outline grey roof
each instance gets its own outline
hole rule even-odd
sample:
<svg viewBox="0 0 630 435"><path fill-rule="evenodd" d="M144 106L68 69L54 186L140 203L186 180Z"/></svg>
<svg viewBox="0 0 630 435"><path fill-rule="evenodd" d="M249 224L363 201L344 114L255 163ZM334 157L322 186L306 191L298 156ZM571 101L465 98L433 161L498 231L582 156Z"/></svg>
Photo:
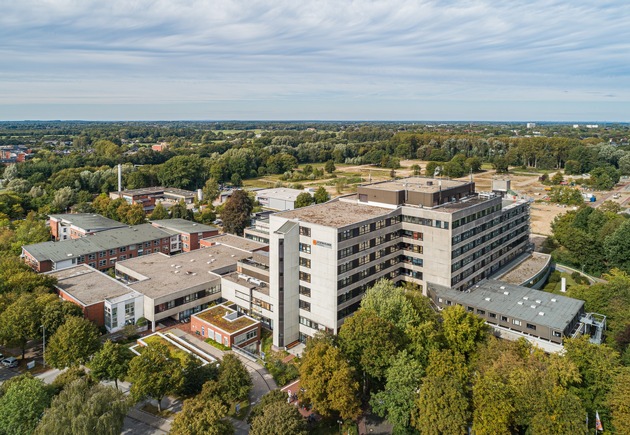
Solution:
<svg viewBox="0 0 630 435"><path fill-rule="evenodd" d="M174 219L156 220L150 222L155 226L160 227L180 233L189 233L187 234L195 233L213 231L218 231L218 228L215 226L197 223L195 222L179 218Z"/></svg>
<svg viewBox="0 0 630 435"><path fill-rule="evenodd" d="M109 231L105 231L86 237L55 242L46 242L24 246L24 250L26 251L38 261L43 261L50 260L54 262L58 262L69 259L92 253L145 242L166 237L170 237L170 234L149 224L142 224L138 225L125 227Z"/></svg>
<svg viewBox="0 0 630 435"><path fill-rule="evenodd" d="M362 205L355 202L333 200L328 202L283 212L277 213L270 216L278 216L286 219L297 220L307 223L311 223L334 228L340 228L377 217L382 216L384 217L394 212L394 209L370 205Z"/></svg>
<svg viewBox="0 0 630 435"><path fill-rule="evenodd" d="M388 191L409 191L431 193L435 193L441 190L445 191L451 188L458 187L470 184L468 181L464 181L447 179L437 179L429 177L419 177L410 177L367 184L360 186L367 188Z"/></svg>
<svg viewBox="0 0 630 435"><path fill-rule="evenodd" d="M208 243L219 244L230 247L242 250L248 251L252 251L261 250L267 247L268 245L264 243L258 242L238 236L231 234L225 233L220 235L210 237L203 239L204 243Z"/></svg>
<svg viewBox="0 0 630 435"><path fill-rule="evenodd" d="M84 229L88 231L118 228L126 226L126 224L113 220L98 214L90 213L78 213L74 214L52 214L48 217L67 222L77 227Z"/></svg>
<svg viewBox="0 0 630 435"><path fill-rule="evenodd" d="M137 294L136 292L122 283L86 265L80 265L58 271L50 272L47 274L57 278L58 281L56 287L68 294L84 306L89 306L107 299L115 298L132 293Z"/></svg>
<svg viewBox="0 0 630 435"><path fill-rule="evenodd" d="M251 257L252 253L220 244L172 256L160 253L138 257L122 261L116 262L116 269L119 274L133 272L135 276L139 275L145 278L128 284L133 289L153 299L165 296L179 290L190 288L218 280L221 274L228 273L235 271L237 262L242 259Z"/></svg>
<svg viewBox="0 0 630 435"><path fill-rule="evenodd" d="M429 289L434 291L436 295L464 305L470 305L481 308L494 313L559 330L563 330L575 317L582 309L584 301L529 288L510 284L495 280L488 280L470 289L470 292L462 292L446 287L430 283L428 285Z"/></svg>
<svg viewBox="0 0 630 435"><path fill-rule="evenodd" d="M287 188L273 188L271 189L264 189L255 191L257 197L267 197L271 198L291 201L295 201L298 195L305 192L304 190L295 189Z"/></svg>

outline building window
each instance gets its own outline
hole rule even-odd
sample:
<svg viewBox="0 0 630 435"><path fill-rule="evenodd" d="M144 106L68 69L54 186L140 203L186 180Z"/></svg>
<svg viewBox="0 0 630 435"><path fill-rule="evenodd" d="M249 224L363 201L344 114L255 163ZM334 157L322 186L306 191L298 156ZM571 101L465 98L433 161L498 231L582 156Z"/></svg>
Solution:
<svg viewBox="0 0 630 435"><path fill-rule="evenodd" d="M310 237L311 235L311 229L307 227L300 227L299 230L299 234L301 235Z"/></svg>
<svg viewBox="0 0 630 435"><path fill-rule="evenodd" d="M107 265L107 260L105 259L101 260L99 260L99 267L103 267Z"/></svg>
<svg viewBox="0 0 630 435"><path fill-rule="evenodd" d="M562 337L562 334L561 333L557 331L553 331L553 336L556 337Z"/></svg>
<svg viewBox="0 0 630 435"><path fill-rule="evenodd" d="M339 252L339 257L340 259L344 258L353 254L353 247L346 247L348 248L341 249Z"/></svg>
<svg viewBox="0 0 630 435"><path fill-rule="evenodd" d="M201 328L201 335L204 336L205 336L205 328L203 325Z"/></svg>
<svg viewBox="0 0 630 435"><path fill-rule="evenodd" d="M497 317L495 313L489 313L489 317L491 318L495 318Z"/></svg>
<svg viewBox="0 0 630 435"><path fill-rule="evenodd" d="M509 320L508 317L504 316L501 316L501 321L506 322L510 321Z"/></svg>
<svg viewBox="0 0 630 435"><path fill-rule="evenodd" d="M311 244L299 243L299 251L302 252L310 254L311 252Z"/></svg>
<svg viewBox="0 0 630 435"><path fill-rule="evenodd" d="M527 328L532 330L536 330L536 325L528 323L526 325Z"/></svg>
<svg viewBox="0 0 630 435"><path fill-rule="evenodd" d="M311 281L311 275L308 273L300 271L299 274L299 278L302 282L303 281L310 283Z"/></svg>
<svg viewBox="0 0 630 435"><path fill-rule="evenodd" d="M96 268L96 263L92 262L91 261L88 265L93 268Z"/></svg>
<svg viewBox="0 0 630 435"><path fill-rule="evenodd" d="M127 247L120 247L119 250L121 253L124 252L128 251L127 250Z"/></svg>
<svg viewBox="0 0 630 435"><path fill-rule="evenodd" d="M302 295L309 297L311 296L311 289L305 286L301 285L299 287L299 294Z"/></svg>
<svg viewBox="0 0 630 435"><path fill-rule="evenodd" d="M481 315L485 315L485 310L477 309L477 314Z"/></svg>
<svg viewBox="0 0 630 435"><path fill-rule="evenodd" d="M88 256L89 261L90 260L95 260L96 258L96 254L94 253L90 254Z"/></svg>
<svg viewBox="0 0 630 435"><path fill-rule="evenodd" d="M301 300L299 302L299 308L310 312L311 306L312 305L308 302Z"/></svg>
<svg viewBox="0 0 630 435"><path fill-rule="evenodd" d="M343 241L349 239L353 237L353 230L349 229L351 230L345 230L339 233L339 241Z"/></svg>
<svg viewBox="0 0 630 435"><path fill-rule="evenodd" d="M105 258L106 256L106 251L101 251L99 254L99 258Z"/></svg>
<svg viewBox="0 0 630 435"><path fill-rule="evenodd" d="M376 222L375 227L377 230L385 227L385 220L381 220Z"/></svg>
<svg viewBox="0 0 630 435"><path fill-rule="evenodd" d="M133 301L132 302L126 303L125 306L125 317L128 318L133 318L135 314L135 305Z"/></svg>
<svg viewBox="0 0 630 435"><path fill-rule="evenodd" d="M370 260L370 254L359 257L359 265L363 265L369 262Z"/></svg>
<svg viewBox="0 0 630 435"><path fill-rule="evenodd" d="M116 255L117 251L116 249L110 249L109 252L110 257L112 255Z"/></svg>
<svg viewBox="0 0 630 435"><path fill-rule="evenodd" d="M515 319L514 318L512 323L517 326L521 326L521 322L522 321Z"/></svg>
<svg viewBox="0 0 630 435"><path fill-rule="evenodd" d="M474 308L470 306L468 306L467 309L467 311L472 313L473 311L474 313Z"/></svg>
<svg viewBox="0 0 630 435"><path fill-rule="evenodd" d="M359 244L359 251L363 251L364 250L369 249L370 245L370 241L364 241Z"/></svg>
<svg viewBox="0 0 630 435"><path fill-rule="evenodd" d="M299 260L299 265L307 268L311 268L311 260L306 258L300 257Z"/></svg>
<svg viewBox="0 0 630 435"><path fill-rule="evenodd" d="M370 226L371 225L367 224L359 227L359 234L362 235L368 233L370 230Z"/></svg>
<svg viewBox="0 0 630 435"><path fill-rule="evenodd" d="M115 264L116 260L117 260L115 256L114 258L110 258L109 262L110 262L111 265Z"/></svg>

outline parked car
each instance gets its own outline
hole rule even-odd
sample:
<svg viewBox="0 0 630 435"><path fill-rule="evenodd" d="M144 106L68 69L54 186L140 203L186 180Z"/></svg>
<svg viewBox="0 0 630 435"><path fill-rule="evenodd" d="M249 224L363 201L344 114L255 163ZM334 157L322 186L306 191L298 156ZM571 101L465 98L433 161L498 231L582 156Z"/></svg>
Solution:
<svg viewBox="0 0 630 435"><path fill-rule="evenodd" d="M18 366L19 362L15 357L10 357L3 359L1 362L5 367L10 368L14 368Z"/></svg>

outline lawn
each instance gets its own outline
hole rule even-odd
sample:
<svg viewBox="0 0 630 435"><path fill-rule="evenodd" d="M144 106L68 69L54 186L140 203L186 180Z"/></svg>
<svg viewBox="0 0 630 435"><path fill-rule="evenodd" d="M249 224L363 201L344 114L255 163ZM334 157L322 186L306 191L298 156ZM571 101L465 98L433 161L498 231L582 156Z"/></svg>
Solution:
<svg viewBox="0 0 630 435"><path fill-rule="evenodd" d="M559 281L557 282L548 282L542 290L547 292L556 293L561 293L561 282ZM570 274L562 272L560 274L560 278L566 278L566 285L567 289L572 286L578 285L577 284Z"/></svg>
<svg viewBox="0 0 630 435"><path fill-rule="evenodd" d="M352 421L346 421L340 426L337 421L333 420L322 419L314 425L309 427L309 434L322 435L336 435L340 434L359 435L358 427L356 423Z"/></svg>
<svg viewBox="0 0 630 435"><path fill-rule="evenodd" d="M150 346L152 344L159 343L164 345L168 348L171 353L173 357L177 358L183 363L187 357L188 353L169 342L158 335L152 335L142 339L146 344ZM140 351L141 347L136 349Z"/></svg>
<svg viewBox="0 0 630 435"><path fill-rule="evenodd" d="M220 350L225 351L229 351L232 349L231 348L215 341L215 340L209 338L203 341L206 341L204 342Z"/></svg>

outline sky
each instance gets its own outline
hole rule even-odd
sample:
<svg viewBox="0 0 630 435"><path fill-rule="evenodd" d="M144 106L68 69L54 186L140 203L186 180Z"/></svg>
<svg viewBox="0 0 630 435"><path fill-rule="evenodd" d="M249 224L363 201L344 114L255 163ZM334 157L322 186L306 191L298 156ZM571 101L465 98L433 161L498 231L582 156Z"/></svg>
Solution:
<svg viewBox="0 0 630 435"><path fill-rule="evenodd" d="M625 0L382 0L270 0L0 0L0 120L406 120L571 121L630 122L630 8Z"/></svg>

